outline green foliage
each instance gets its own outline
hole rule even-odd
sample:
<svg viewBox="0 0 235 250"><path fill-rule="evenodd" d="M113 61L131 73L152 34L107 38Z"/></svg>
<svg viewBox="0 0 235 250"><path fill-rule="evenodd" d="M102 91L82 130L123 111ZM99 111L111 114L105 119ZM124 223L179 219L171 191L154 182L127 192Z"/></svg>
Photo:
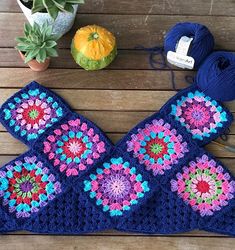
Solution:
<svg viewBox="0 0 235 250"><path fill-rule="evenodd" d="M57 41L59 37L52 34L52 30L53 30L52 26L50 24L49 26L47 22L40 27L36 22L32 27L30 24L26 23L24 26L24 36L22 37L17 37L16 40L18 43L16 47L16 49L17 49L22 52L25 56L25 63L27 63L33 59L35 59L40 63L45 62L46 59L50 57L54 57L58 56L56 48L57 46Z"/></svg>
<svg viewBox="0 0 235 250"><path fill-rule="evenodd" d="M57 18L58 14L60 11L69 12L73 13L74 11L73 5L76 4L83 4L84 2L84 0L21 0L26 3L31 2L32 2L32 13L41 12L41 11L46 10L51 17L55 20Z"/></svg>

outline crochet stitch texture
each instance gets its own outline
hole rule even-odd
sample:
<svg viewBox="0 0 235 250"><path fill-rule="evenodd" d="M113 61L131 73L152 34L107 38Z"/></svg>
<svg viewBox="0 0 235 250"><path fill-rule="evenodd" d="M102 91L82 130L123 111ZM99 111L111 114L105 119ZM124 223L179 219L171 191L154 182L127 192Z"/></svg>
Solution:
<svg viewBox="0 0 235 250"><path fill-rule="evenodd" d="M0 120L10 133L28 146L29 150L1 168L0 173L0 229L1 233L18 230L26 230L39 233L58 234L79 234L108 229L146 233L158 233L169 234L199 229L227 234L235 236L235 179L224 165L201 147L218 137L229 127L233 119L231 113L217 102L204 94L194 85L181 91L167 102L158 113L154 114L137 125L114 146L100 129L90 121L82 116L73 112L63 99L36 82L32 82L6 101L2 106L0 112Z"/></svg>

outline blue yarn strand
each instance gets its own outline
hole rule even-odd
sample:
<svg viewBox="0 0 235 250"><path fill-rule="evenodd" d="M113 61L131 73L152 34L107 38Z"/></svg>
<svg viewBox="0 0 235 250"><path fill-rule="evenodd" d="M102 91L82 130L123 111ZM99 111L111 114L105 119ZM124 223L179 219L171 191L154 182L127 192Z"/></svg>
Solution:
<svg viewBox="0 0 235 250"><path fill-rule="evenodd" d="M164 50L163 47L157 46L151 48L147 48L143 46L139 45L141 46L136 46L135 49L145 51L149 53L149 65L150 65L152 69L157 70L168 69L170 70L171 78L172 89L176 91L177 91L175 81L175 75L173 69L168 65L164 54ZM158 60L155 58L159 57L160 55L160 60Z"/></svg>

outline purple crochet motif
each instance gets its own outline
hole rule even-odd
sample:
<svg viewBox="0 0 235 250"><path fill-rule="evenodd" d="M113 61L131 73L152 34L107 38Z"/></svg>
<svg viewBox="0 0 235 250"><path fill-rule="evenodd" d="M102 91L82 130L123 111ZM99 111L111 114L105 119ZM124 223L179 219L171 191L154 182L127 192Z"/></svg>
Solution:
<svg viewBox="0 0 235 250"><path fill-rule="evenodd" d="M178 160L183 157L184 157L185 153L189 151L187 144L183 139L181 135L177 134L176 130L172 128L170 124L161 119L159 120L155 119L149 124L145 124L145 128L139 129L137 134L131 134L131 140L127 142L127 151L133 152L133 157L138 158L139 162L145 165L147 170L152 170L154 175L163 175L165 171L171 169L173 164L177 164Z"/></svg>
<svg viewBox="0 0 235 250"><path fill-rule="evenodd" d="M44 143L44 153L47 154L49 160L52 160L54 166L59 168L60 172L65 172L67 176L74 176L78 175L79 171L83 171L87 169L87 167L93 164L95 160L99 159L101 155L106 151L105 147L105 143L100 139L99 135L95 133L93 128L89 128L87 124L79 119L74 120L69 120L66 124L62 124L60 127L55 129L52 134L48 136Z"/></svg>
<svg viewBox="0 0 235 250"><path fill-rule="evenodd" d="M3 109L4 115L4 120L13 128L15 132L19 132L21 137L26 137L27 141L36 140L40 134L44 133L45 130L53 125L53 123L57 122L60 117L63 116L63 110L55 100L49 95L45 92L41 91L37 88L35 89L31 89L24 93L21 93L20 97L15 97L12 101L8 103L8 107Z"/></svg>
<svg viewBox="0 0 235 250"><path fill-rule="evenodd" d="M7 165L3 171L0 171L0 197L3 197L3 205L8 207L9 213L16 213L16 218L25 217L29 217L33 213L35 213L39 211L41 207L46 206L49 201L54 199L61 191L61 186L60 182L56 181L55 177L49 170L42 162L38 160L36 156L29 157L25 156L22 160L18 160L9 165Z"/></svg>

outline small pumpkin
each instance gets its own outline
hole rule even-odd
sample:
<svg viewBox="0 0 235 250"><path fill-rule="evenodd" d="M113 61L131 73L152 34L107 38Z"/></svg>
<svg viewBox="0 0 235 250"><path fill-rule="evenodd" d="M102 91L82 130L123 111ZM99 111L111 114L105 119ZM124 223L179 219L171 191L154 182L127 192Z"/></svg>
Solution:
<svg viewBox="0 0 235 250"><path fill-rule="evenodd" d="M102 27L95 25L89 25L78 29L72 42L71 48L71 52L73 57L77 64L78 64L83 68L87 70L98 70L106 67L113 61L117 54L116 40L113 34L106 29Z"/></svg>

